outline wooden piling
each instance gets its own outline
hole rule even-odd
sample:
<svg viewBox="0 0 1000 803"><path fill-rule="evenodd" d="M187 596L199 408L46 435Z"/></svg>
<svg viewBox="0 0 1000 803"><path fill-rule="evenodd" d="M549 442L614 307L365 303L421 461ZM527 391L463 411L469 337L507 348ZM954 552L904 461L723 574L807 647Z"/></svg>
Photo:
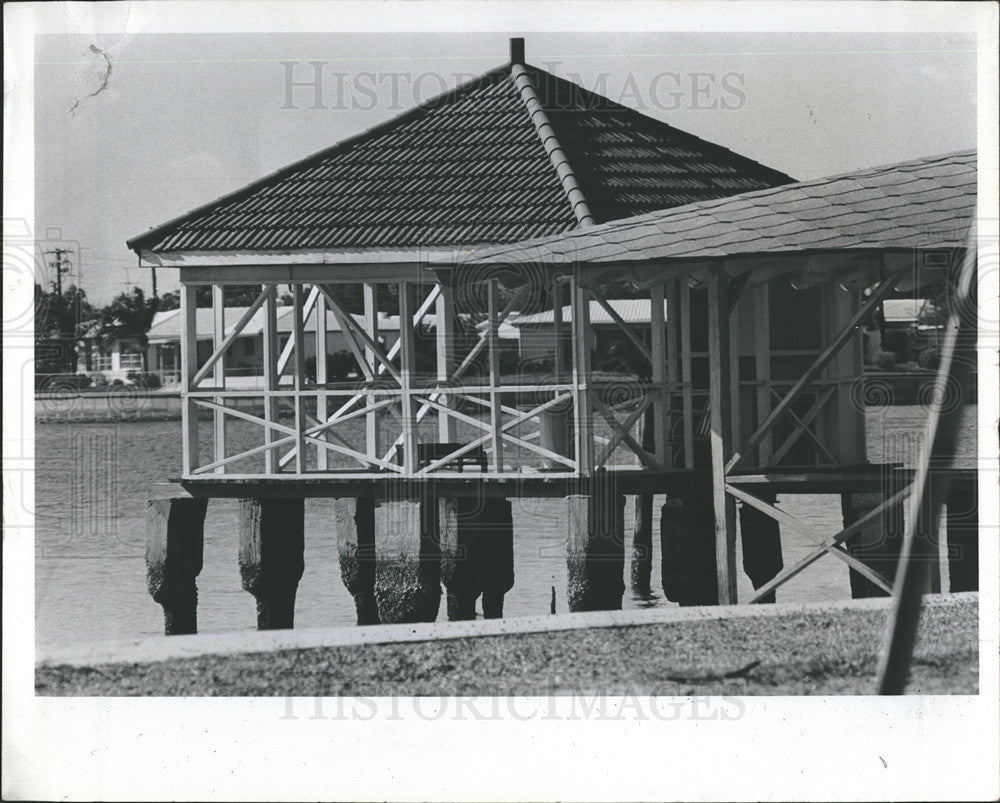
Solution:
<svg viewBox="0 0 1000 803"><path fill-rule="evenodd" d="M569 529L567 543L568 581L568 601L570 612L621 609L624 590L624 495L611 491L596 491L586 495L572 495L567 497Z"/></svg>
<svg viewBox="0 0 1000 803"><path fill-rule="evenodd" d="M165 635L193 634L197 632L197 592L196 579L201 570L203 558L204 524L208 499L182 498L150 500L147 511L147 541L146 546L147 588L153 599L163 607Z"/></svg>
<svg viewBox="0 0 1000 803"><path fill-rule="evenodd" d="M437 618L441 596L441 555L439 535L442 510L437 497L429 489L422 500L381 500L375 510L375 573L374 590L379 619L382 623L402 623L433 622ZM446 506L444 515L450 515Z"/></svg>
<svg viewBox="0 0 1000 803"><path fill-rule="evenodd" d="M978 506L978 486L975 476L951 483L947 497L946 530L949 576L949 588L950 592L975 591L979 590L979 571L978 548L979 527Z"/></svg>
<svg viewBox="0 0 1000 803"><path fill-rule="evenodd" d="M380 620L375 595L375 504L371 497L334 499L334 523L337 539L340 569L342 580L355 601L358 625L378 624Z"/></svg>
<svg viewBox="0 0 1000 803"><path fill-rule="evenodd" d="M455 500L449 500L455 511L454 526L440 527L442 554L442 579L447 590L448 618L452 621L474 619L476 615L475 602L481 595L484 618L501 618L505 595L514 585L513 550L513 523L511 501L502 498L462 497Z"/></svg>
<svg viewBox="0 0 1000 803"><path fill-rule="evenodd" d="M751 581L755 590L760 588L778 574L784 566L782 557L779 522L750 505L744 503L740 508L739 515L743 562L743 569ZM756 492L763 501L773 505L776 501L776 494L765 492ZM763 603L775 603L775 592L771 591L759 601Z"/></svg>
<svg viewBox="0 0 1000 803"><path fill-rule="evenodd" d="M638 594L648 596L651 592L653 513L653 494L640 494L635 496L635 521L631 565L631 588Z"/></svg>
<svg viewBox="0 0 1000 803"><path fill-rule="evenodd" d="M855 536L849 539L845 545L851 554L892 582L902 546L904 506L904 500L897 503L875 518ZM890 478L884 492L842 494L841 500L844 527L851 525L902 488ZM852 568L850 572L850 585L853 598L886 597L888 593Z"/></svg>
<svg viewBox="0 0 1000 803"><path fill-rule="evenodd" d="M295 598L298 584L304 569L304 499L240 499L240 529L239 562L243 588L255 597L257 605L257 622L260 630L293 628Z"/></svg>
<svg viewBox="0 0 1000 803"><path fill-rule="evenodd" d="M718 604L718 588L716 580L716 562L711 485L706 481L694 484L679 498L668 499L661 509L661 564L663 589L667 599L683 606Z"/></svg>

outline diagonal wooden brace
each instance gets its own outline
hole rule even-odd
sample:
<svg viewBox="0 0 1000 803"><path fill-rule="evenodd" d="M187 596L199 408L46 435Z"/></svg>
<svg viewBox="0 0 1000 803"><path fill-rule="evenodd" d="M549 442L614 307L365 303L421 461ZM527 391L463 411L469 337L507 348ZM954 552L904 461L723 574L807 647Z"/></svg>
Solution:
<svg viewBox="0 0 1000 803"><path fill-rule="evenodd" d="M739 450L735 451L725 466L726 473L731 472L743 455L753 449L772 428L785 411L841 350L854 334L855 329L865 319L872 309L884 299L909 269L905 266L881 282L877 288L836 337L819 356L805 373L796 383Z"/></svg>

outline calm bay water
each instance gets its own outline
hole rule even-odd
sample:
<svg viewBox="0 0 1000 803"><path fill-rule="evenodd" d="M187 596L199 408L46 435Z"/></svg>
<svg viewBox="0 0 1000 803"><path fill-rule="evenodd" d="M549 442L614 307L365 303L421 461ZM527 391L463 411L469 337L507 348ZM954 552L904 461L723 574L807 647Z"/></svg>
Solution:
<svg viewBox="0 0 1000 803"><path fill-rule="evenodd" d="M162 611L146 593L144 557L146 499L152 484L177 475L181 461L179 421L37 424L36 429L36 604L36 637L55 646L59 641L162 634ZM562 500L514 499L515 584L505 601L506 616L540 615L549 612L551 588L555 586L558 612L566 612L565 504ZM255 600L241 589L237 560L237 502L216 499L209 504L205 533L204 567L198 579L200 632L246 631L255 627ZM329 500L307 500L305 568L296 603L296 626L309 629L352 627L355 621L353 601L341 582ZM891 407L868 410L869 458L875 462L884 458L913 463L926 410L920 407ZM848 571L844 564L828 555L777 591L779 601L800 602L850 598ZM780 496L780 505L824 534L841 529L840 502L836 496ZM637 599L627 589L624 607L670 606L659 587L659 545L654 537L654 599ZM781 532L785 565L797 560L811 545L795 534ZM961 449L969 461L975 453L975 407L967 407ZM635 510L631 500L626 509L626 537L630 540ZM745 599L752 587L741 572L738 593Z"/></svg>

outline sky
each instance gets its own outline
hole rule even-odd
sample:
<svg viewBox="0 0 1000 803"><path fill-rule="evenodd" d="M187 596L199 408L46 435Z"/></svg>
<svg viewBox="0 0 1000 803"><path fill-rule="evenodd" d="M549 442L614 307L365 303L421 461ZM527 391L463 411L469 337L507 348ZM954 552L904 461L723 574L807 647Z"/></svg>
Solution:
<svg viewBox="0 0 1000 803"><path fill-rule="evenodd" d="M74 270L92 302L103 303L134 284L150 291L150 275L124 241L286 165L391 118L422 101L508 60L508 35L499 34L139 34L127 39L60 34L35 38L35 231L43 249L69 247ZM802 180L976 146L976 59L973 40L955 35L898 34L540 33L526 35L527 61L677 127L724 146ZM157 275L160 293L177 286L176 271L161 269ZM287 85L314 82L318 62L322 108L314 108L315 87Z"/></svg>

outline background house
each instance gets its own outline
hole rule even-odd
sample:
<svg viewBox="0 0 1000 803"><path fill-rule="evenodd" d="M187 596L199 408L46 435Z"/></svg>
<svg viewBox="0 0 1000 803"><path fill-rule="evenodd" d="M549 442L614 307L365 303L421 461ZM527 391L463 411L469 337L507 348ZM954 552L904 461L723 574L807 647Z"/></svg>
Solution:
<svg viewBox="0 0 1000 803"><path fill-rule="evenodd" d="M148 359L150 370L161 374L166 381L180 381L180 346L182 325L181 310L158 312L148 333L149 346ZM225 355L224 366L228 376L262 376L264 309L260 308L254 315ZM198 345L198 363L203 364L212 353L214 311L210 308L198 308L197 313ZM348 341L333 313L327 310L327 354L332 355L348 351ZM399 317L380 314L378 319L379 341L385 348L390 348L399 337ZM293 306L277 307L277 328L280 348L284 348L291 336ZM247 311L248 307L227 307L225 311L226 334L230 333L235 325ZM315 359L315 336L305 338L305 359ZM304 329L307 335L315 335L317 321L314 313L306 320ZM363 315L353 315L359 324L363 326Z"/></svg>
<svg viewBox="0 0 1000 803"><path fill-rule="evenodd" d="M598 301L590 301L590 348L593 353L595 367L609 360L626 359L634 351L637 358L638 353L608 312ZM556 345L554 314L552 309L532 314L513 316L510 326L518 331L519 353L522 359L550 360L554 357ZM650 343L650 299L612 299L607 302L635 335L648 347ZM562 315L565 325L564 338L569 336L568 324L572 319L571 306L563 307Z"/></svg>

